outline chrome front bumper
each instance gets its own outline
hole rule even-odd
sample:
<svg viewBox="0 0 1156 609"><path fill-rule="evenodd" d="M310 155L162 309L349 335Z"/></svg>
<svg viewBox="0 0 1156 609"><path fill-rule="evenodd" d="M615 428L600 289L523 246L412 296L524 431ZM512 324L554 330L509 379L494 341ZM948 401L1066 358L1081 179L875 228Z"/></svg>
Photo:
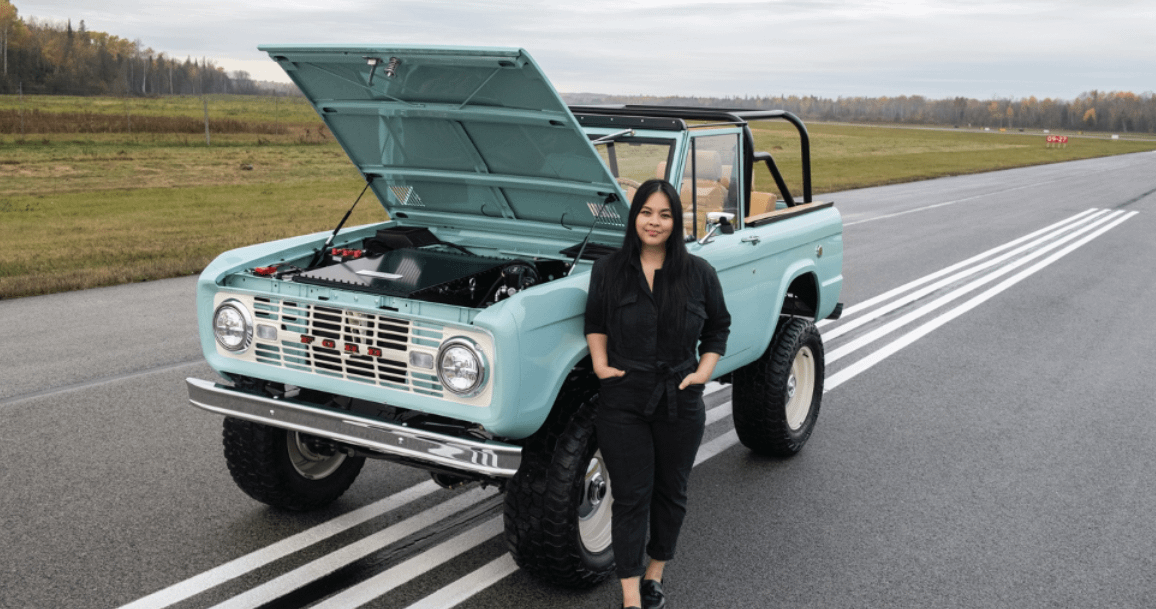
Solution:
<svg viewBox="0 0 1156 609"><path fill-rule="evenodd" d="M411 428L367 418L350 413L325 410L310 404L289 399L276 399L247 393L200 379L186 378L190 401L193 405L211 412L289 430L306 433L381 453L389 457L437 466L493 478L510 478L516 472L521 460L521 447L490 441L475 441Z"/></svg>

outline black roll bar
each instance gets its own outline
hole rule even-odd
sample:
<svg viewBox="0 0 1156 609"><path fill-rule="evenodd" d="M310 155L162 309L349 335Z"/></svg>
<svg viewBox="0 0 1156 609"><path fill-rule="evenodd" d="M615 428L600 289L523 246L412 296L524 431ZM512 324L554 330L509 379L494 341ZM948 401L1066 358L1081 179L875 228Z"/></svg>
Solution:
<svg viewBox="0 0 1156 609"><path fill-rule="evenodd" d="M625 116L638 116L714 121L744 126L744 137L746 141L745 186L745 198L749 207L753 164L765 161L788 206L794 206L798 204L789 193L779 169L767 152L755 154L753 135L747 125L748 121L782 119L794 125L800 136L801 150L801 169L803 184L803 204L812 202L812 183L809 134L802 120L792 113L784 110L756 110L722 109L696 107L620 104L616 105L569 106L574 114Z"/></svg>

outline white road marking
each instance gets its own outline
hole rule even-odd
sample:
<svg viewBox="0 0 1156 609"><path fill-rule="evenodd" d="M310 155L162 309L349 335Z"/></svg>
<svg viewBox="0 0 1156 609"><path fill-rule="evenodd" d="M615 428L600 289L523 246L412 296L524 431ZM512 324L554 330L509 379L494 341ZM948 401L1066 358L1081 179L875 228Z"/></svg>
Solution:
<svg viewBox="0 0 1156 609"><path fill-rule="evenodd" d="M955 200L933 204L880 216L844 223L844 227L880 220L887 219L960 203L981 199L989 198L995 195L1003 194L1054 183L1058 180L1048 180L1046 181L1023 185L997 191L984 193Z"/></svg>
<svg viewBox="0 0 1156 609"><path fill-rule="evenodd" d="M995 254L1077 221L1089 214L1096 212L1095 208L1085 211L1002 245L996 247L977 255L920 278L859 303L846 307L842 313L845 318L902 294L943 276L967 267ZM825 319L815 324L820 327L832 324L833 320Z"/></svg>
<svg viewBox="0 0 1156 609"><path fill-rule="evenodd" d="M936 329L1002 292L1015 284L1075 250L1134 216L1139 212L1130 212L1116 218L1109 224L1058 252L1013 276L953 309L929 322L827 378L824 391L829 391L861 373Z"/></svg>
<svg viewBox="0 0 1156 609"><path fill-rule="evenodd" d="M456 496L427 510L339 549L307 564L292 570L215 606L214 609L250 609L263 605L349 564L436 523L497 493L493 490L476 488Z"/></svg>
<svg viewBox="0 0 1156 609"><path fill-rule="evenodd" d="M827 353L826 363L833 362L860 349L886 335L986 284L1003 276L1099 226L1118 217L1123 212L1115 212L1106 216L1097 218L1092 222L1022 257L947 294L853 340L842 346ZM1033 247L1038 244L1034 243L1023 247ZM899 299L904 304L910 301ZM892 310L888 305L884 310ZM1008 254L1020 252L1016 250Z"/></svg>
<svg viewBox="0 0 1156 609"><path fill-rule="evenodd" d="M377 598L471 549L501 534L503 530L503 517L497 516L479 525L420 554L343 591L312 607L312 609L348 609L361 606Z"/></svg>
<svg viewBox="0 0 1156 609"><path fill-rule="evenodd" d="M431 481L426 481L371 504L353 511L168 587L123 606L118 609L162 609L183 601L303 549L433 493L442 488ZM353 560L337 565L332 561L322 564L311 563L292 572L305 579L295 583L287 574L222 603L216 607L233 607L256 606L307 584L313 580L306 574L321 570L326 574ZM379 542L392 537L400 538L412 533L412 523L436 517L446 503L443 503L415 516L375 533ZM732 408L729 402L706 411L706 424L710 425L730 415ZM479 489L475 489L470 499L453 511L459 511L483 500ZM706 395L726 388L713 380L706 388ZM290 586L280 588L270 585L278 581L288 582ZM314 563L329 559L332 554ZM381 547L389 544L377 543Z"/></svg>
<svg viewBox="0 0 1156 609"><path fill-rule="evenodd" d="M847 323L841 324L837 327L823 332L823 340L831 340L872 321L894 310L911 303L937 290L1029 251L1037 249L1040 245L1055 239L1075 226L1085 225L1108 212L1100 211L1081 219L1076 223L1069 223L1036 239L1025 243L998 256L963 267L956 272L926 286L895 299L880 307ZM933 275L940 275L942 272Z"/></svg>
<svg viewBox="0 0 1156 609"><path fill-rule="evenodd" d="M518 567L511 555L507 553L482 567L440 589L433 594L422 599L405 609L438 609L455 606L517 571Z"/></svg>
<svg viewBox="0 0 1156 609"><path fill-rule="evenodd" d="M518 569L509 553L442 588L437 592L406 609L447 609L455 606L486 589ZM365 604L383 595L397 585L387 576L387 571L350 589L359 591L349 594L343 593L333 597L312 609L351 609ZM696 467L738 443L737 431L731 430L701 445L694 463ZM454 556L469 550L480 542L454 550ZM440 561L430 567L439 565L452 557L445 557L445 553L438 553L436 559ZM493 519L499 525L493 536L501 533L501 517Z"/></svg>
<svg viewBox="0 0 1156 609"><path fill-rule="evenodd" d="M72 384L0 399L0 406L5 406L16 403L51 396L57 394L70 392L102 386L120 381L131 380L150 375L167 372L183 368L206 365L203 357L196 360L167 364L151 368L99 378Z"/></svg>
<svg viewBox="0 0 1156 609"><path fill-rule="evenodd" d="M732 402L727 402L707 411L705 425L709 426L727 416L732 414Z"/></svg>
<svg viewBox="0 0 1156 609"><path fill-rule="evenodd" d="M701 445L696 456L694 464L695 467L719 454L739 442L736 430L732 429L731 430Z"/></svg>
<svg viewBox="0 0 1156 609"><path fill-rule="evenodd" d="M441 488L432 481L427 481L404 490L366 506L357 509L238 558L125 605L119 609L158 609L178 603L305 548L431 494Z"/></svg>

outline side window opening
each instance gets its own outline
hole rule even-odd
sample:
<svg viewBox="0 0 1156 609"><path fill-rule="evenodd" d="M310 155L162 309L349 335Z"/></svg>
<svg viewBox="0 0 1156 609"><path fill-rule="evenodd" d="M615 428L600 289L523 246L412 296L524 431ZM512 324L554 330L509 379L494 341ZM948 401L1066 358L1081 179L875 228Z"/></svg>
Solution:
<svg viewBox="0 0 1156 609"><path fill-rule="evenodd" d="M751 180L750 210L748 217L762 214L780 209L786 206L785 202L781 201L774 178L766 164L758 161L753 168Z"/></svg>
<svg viewBox="0 0 1156 609"><path fill-rule="evenodd" d="M684 229L687 236L700 237L705 234L707 214L716 211L732 212L738 218L741 187L741 159L739 155L739 133L697 136L692 137L685 161L682 178L679 185L684 211Z"/></svg>

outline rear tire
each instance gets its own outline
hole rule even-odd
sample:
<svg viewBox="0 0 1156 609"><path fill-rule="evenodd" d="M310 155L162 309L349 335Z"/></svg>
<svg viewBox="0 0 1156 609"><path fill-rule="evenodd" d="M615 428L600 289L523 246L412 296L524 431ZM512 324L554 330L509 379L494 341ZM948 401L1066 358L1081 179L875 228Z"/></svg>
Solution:
<svg viewBox="0 0 1156 609"><path fill-rule="evenodd" d="M613 573L615 563L611 543L611 504L610 481L597 448L594 420L598 399L597 386L581 375L574 373L563 387L549 418L541 430L530 437L523 451L521 467L507 486L504 515L507 546L517 564L533 576L555 585L578 588L592 587Z"/></svg>
<svg viewBox="0 0 1156 609"><path fill-rule="evenodd" d="M822 399L825 363L821 336L812 321L789 317L781 319L769 348L759 359L735 371L733 378L733 418L740 441L754 452L774 456L788 456L796 454L810 437L817 419Z"/></svg>
<svg viewBox="0 0 1156 609"><path fill-rule="evenodd" d="M224 419L223 434L224 453L230 473L238 487L252 498L277 508L296 511L307 511L320 508L331 503L343 494L355 480L365 461L365 457L352 457L329 448L307 435L248 421L228 417Z"/></svg>

